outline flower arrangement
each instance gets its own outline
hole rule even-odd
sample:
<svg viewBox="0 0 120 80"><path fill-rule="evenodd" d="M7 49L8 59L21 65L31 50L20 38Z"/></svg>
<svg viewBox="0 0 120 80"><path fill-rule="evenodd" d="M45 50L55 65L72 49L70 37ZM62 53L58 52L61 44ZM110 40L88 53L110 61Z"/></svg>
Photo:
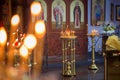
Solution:
<svg viewBox="0 0 120 80"><path fill-rule="evenodd" d="M115 24L112 22L103 22L103 23L98 25L102 26L102 33L107 34L111 34L115 33L115 28L116 30Z"/></svg>

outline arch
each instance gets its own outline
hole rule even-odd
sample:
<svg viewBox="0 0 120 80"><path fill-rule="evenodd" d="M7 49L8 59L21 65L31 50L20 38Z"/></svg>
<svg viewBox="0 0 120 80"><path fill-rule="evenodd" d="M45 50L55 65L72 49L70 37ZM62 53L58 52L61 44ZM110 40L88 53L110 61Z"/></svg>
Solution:
<svg viewBox="0 0 120 80"><path fill-rule="evenodd" d="M41 17L39 18L43 17L42 20L43 18L46 22L47 20L47 6L45 1L43 0L36 0L34 1L39 1L40 2L42 6L43 14L39 16Z"/></svg>
<svg viewBox="0 0 120 80"><path fill-rule="evenodd" d="M64 1L62 0L54 0L52 4L52 10L51 8L52 12L51 10L52 14L51 13L52 17L51 19L53 28L58 28L56 29L62 28L66 21L66 6Z"/></svg>
<svg viewBox="0 0 120 80"><path fill-rule="evenodd" d="M52 21L55 22L54 16L53 13L53 8L56 7L58 2L62 3L60 4L63 8L64 12L63 14L64 18L63 16L63 22L66 22L66 6L64 1L62 0L54 0L52 4L52 12L51 10L52 14Z"/></svg>
<svg viewBox="0 0 120 80"><path fill-rule="evenodd" d="M79 21L80 23L84 23L84 5L82 1L78 0L76 0L72 1L72 3L70 5L70 22L74 23L75 18L74 20L75 17L74 10L76 6L79 6L79 17L80 15ZM79 26L77 27L75 28L77 28L81 27Z"/></svg>

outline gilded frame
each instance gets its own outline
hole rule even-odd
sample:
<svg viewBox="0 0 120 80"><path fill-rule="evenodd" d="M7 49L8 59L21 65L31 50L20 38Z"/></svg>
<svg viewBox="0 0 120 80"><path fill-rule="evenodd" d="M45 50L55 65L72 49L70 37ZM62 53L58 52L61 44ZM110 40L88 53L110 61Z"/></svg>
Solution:
<svg viewBox="0 0 120 80"><path fill-rule="evenodd" d="M114 19L114 5L115 4L111 3L111 9L110 16L112 22Z"/></svg>
<svg viewBox="0 0 120 80"><path fill-rule="evenodd" d="M116 5L116 20L119 21L120 21L120 5Z"/></svg>
<svg viewBox="0 0 120 80"><path fill-rule="evenodd" d="M101 21L105 21L105 0L91 0L91 24L93 25L97 25L97 22Z"/></svg>
<svg viewBox="0 0 120 80"><path fill-rule="evenodd" d="M52 12L51 16L53 17L51 19L52 23L52 29L55 30L61 30L63 27L64 29L64 27L66 24L66 5L64 1L62 0L54 0L52 4L52 8L51 11L52 9L51 13ZM59 20L62 22L57 22L56 18L55 20L55 16L56 12L55 14L55 8L56 8L59 7L60 9L61 12L62 10L62 20Z"/></svg>
<svg viewBox="0 0 120 80"><path fill-rule="evenodd" d="M70 6L70 26L74 29L78 29L76 30L81 29L85 28L84 27L85 19L84 15L85 15L84 11L85 13L84 8L85 8L83 2L79 0L76 0L72 1L72 2ZM75 20L76 22L75 17L75 10L79 7L78 11L79 9L79 25L77 27L75 24ZM78 15L77 13L76 15Z"/></svg>

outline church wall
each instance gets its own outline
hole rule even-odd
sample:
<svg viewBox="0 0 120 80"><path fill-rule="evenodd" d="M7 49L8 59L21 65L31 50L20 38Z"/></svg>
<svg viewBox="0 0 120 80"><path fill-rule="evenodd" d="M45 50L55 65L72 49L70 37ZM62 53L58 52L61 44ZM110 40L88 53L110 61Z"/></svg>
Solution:
<svg viewBox="0 0 120 80"><path fill-rule="evenodd" d="M110 13L111 8L110 10L111 6L110 6L112 2L114 5L114 12L113 10L114 15L114 19L115 20L111 21L115 23L115 25L119 25L119 21L116 21L116 16L115 18L116 14L116 10L115 7L116 5L120 5L119 1L120 2L119 0L104 0L106 1L105 6L105 22L110 22L111 20L110 15L111 11ZM91 25L91 13L90 15L91 11L91 0L88 0L88 33L91 33L91 30L94 29L98 30L99 33L103 32L102 31L102 27L100 26L95 26ZM103 51L102 50L102 37L96 37L95 40L97 42L95 46L95 52ZM92 39L88 38L88 52L91 52L91 48L90 48L92 44L91 41L91 40ZM99 47L101 48L98 48Z"/></svg>
<svg viewBox="0 0 120 80"><path fill-rule="evenodd" d="M60 38L60 33L62 29L52 29L52 23L51 18L52 18L51 14L51 10L52 2L55 0L43 0L46 2L47 6L47 21L45 21L46 29L47 30L45 38L45 47L44 54L50 56L58 56L58 57L62 55L62 42ZM87 45L88 44L87 41L88 43L87 38L87 0L80 0L83 2L84 6L84 24L81 26L84 28L80 29L75 29L75 34L77 37L75 45L77 46L75 46L76 48L76 55L80 55L80 58L78 59L82 59L86 57L87 57L87 50L88 52ZM12 5L12 15L17 12L14 10L17 10L15 6L18 6L16 5L21 6L25 6L21 8L23 8L23 10L22 14L24 14L23 17L23 24L25 24L21 27L23 27L23 32L26 32L27 31L27 27L29 26L30 7L29 9L31 2L34 0L25 0L27 1L22 0L24 1L22 5L18 3L17 5L16 4ZM65 2L66 8L66 21L64 26L65 28L63 29L66 29L67 25L71 26L69 25L71 25L70 20L70 5L73 0L62 0Z"/></svg>
<svg viewBox="0 0 120 80"><path fill-rule="evenodd" d="M59 30L52 29L51 16L52 18L51 14L51 10L52 2L54 0L45 0L45 1L47 4L47 14L48 12L47 16L48 16L46 23L46 28L47 30L45 38L46 42L45 40L45 55L48 54L46 55L53 56L62 56L62 42L60 38L60 33L62 29L57 29ZM84 27L86 27L82 30L75 30L75 34L77 37L75 45L76 45L76 55L80 55L81 56L80 59L87 57L87 50L88 52L87 47L87 34L86 36L87 30L87 0L82 0L84 4L85 10L84 14L85 16L85 23ZM66 25L63 26L67 27L67 25L70 25L70 3L73 1L71 0L64 0L66 5Z"/></svg>

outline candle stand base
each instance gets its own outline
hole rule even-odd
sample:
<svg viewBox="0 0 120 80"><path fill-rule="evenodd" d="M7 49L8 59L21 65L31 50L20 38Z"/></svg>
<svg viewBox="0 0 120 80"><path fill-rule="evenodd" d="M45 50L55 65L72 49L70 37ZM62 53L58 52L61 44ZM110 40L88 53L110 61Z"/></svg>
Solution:
<svg viewBox="0 0 120 80"><path fill-rule="evenodd" d="M98 70L98 66L97 68L96 64L92 64L89 66L89 70Z"/></svg>

